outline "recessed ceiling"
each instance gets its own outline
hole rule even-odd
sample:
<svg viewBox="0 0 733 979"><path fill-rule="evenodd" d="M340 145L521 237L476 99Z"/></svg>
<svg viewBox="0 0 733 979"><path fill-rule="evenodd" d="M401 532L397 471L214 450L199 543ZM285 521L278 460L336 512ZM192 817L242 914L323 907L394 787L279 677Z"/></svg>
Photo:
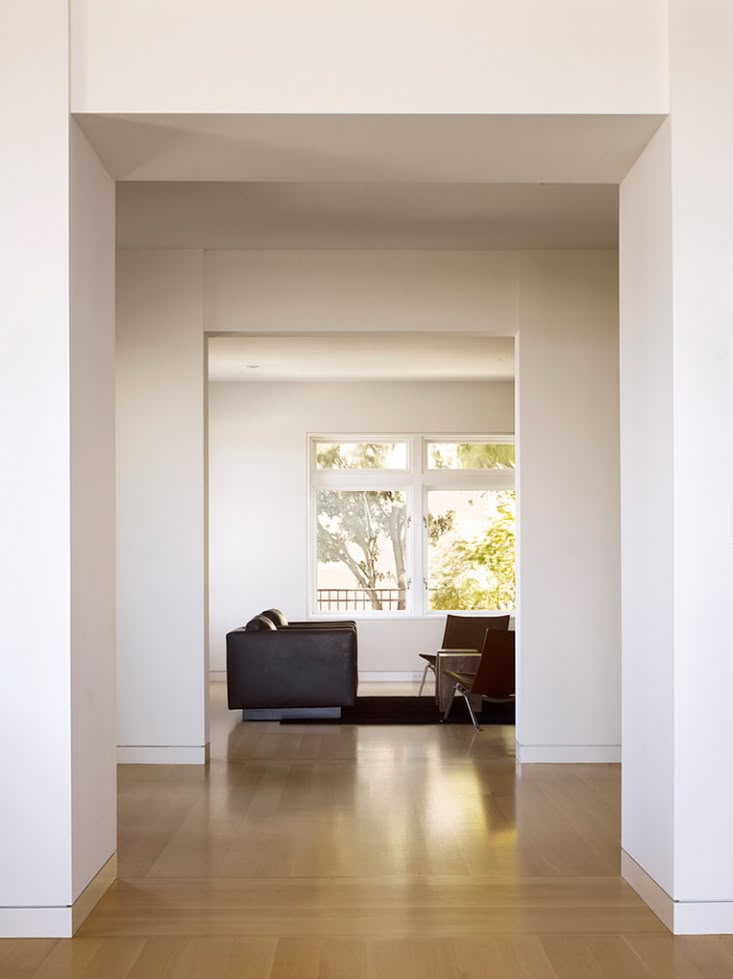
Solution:
<svg viewBox="0 0 733 979"><path fill-rule="evenodd" d="M386 380L423 381L514 380L514 340L510 337L475 337L452 334L405 334L333 335L325 336L213 336L208 341L208 372L210 381L382 381Z"/></svg>
<svg viewBox="0 0 733 979"><path fill-rule="evenodd" d="M616 185L572 184L487 184L257 183L121 182L117 184L117 241L119 247L146 248L269 249L347 248L364 249L498 249L615 248L618 240L618 189Z"/></svg>

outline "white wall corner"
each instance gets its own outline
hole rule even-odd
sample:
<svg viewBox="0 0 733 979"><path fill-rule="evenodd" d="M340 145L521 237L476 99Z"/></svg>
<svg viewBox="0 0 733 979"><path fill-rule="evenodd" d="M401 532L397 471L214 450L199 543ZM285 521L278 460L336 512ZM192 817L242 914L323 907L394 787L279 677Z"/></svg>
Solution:
<svg viewBox="0 0 733 979"><path fill-rule="evenodd" d="M108 889L117 878L117 854L113 853L95 876L81 893L73 905L54 907L0 907L0 938L27 939L38 939L71 938L81 926Z"/></svg>
<svg viewBox="0 0 733 979"><path fill-rule="evenodd" d="M733 934L733 901L675 901L626 851L622 850L621 875L632 887L669 930L675 935L726 935Z"/></svg>
<svg viewBox="0 0 733 979"><path fill-rule="evenodd" d="M117 878L117 854L115 851L81 893L72 906L72 934L75 934L100 900Z"/></svg>
<svg viewBox="0 0 733 979"><path fill-rule="evenodd" d="M664 890L623 848L621 854L621 875L631 886L668 929L673 930L674 916L674 901Z"/></svg>

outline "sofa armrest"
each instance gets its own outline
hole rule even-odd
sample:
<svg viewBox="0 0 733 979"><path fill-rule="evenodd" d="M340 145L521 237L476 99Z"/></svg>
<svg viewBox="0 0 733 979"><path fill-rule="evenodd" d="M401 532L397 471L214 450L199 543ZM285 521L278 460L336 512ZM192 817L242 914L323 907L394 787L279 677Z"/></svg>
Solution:
<svg viewBox="0 0 733 979"><path fill-rule="evenodd" d="M258 708L350 706L355 702L358 680L356 634L350 629L283 629L259 632L235 630L227 635L227 681L229 708Z"/></svg>
<svg viewBox="0 0 733 979"><path fill-rule="evenodd" d="M305 628L310 629L317 628L332 629L347 628L356 630L357 626L356 622L352 620L309 620L305 621L295 621L289 622L287 626L281 627L286 629L295 628Z"/></svg>

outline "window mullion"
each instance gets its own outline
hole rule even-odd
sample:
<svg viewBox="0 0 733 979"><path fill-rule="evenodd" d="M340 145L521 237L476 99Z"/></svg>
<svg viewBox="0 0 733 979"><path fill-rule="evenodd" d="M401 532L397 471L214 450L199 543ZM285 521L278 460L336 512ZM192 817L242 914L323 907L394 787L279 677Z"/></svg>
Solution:
<svg viewBox="0 0 733 979"><path fill-rule="evenodd" d="M414 615L422 616L426 612L423 582L425 573L424 562L424 538L425 502L423 486L424 462L423 439L419 434L412 438L412 480L413 488L412 492L414 520L411 542L412 584L412 606Z"/></svg>

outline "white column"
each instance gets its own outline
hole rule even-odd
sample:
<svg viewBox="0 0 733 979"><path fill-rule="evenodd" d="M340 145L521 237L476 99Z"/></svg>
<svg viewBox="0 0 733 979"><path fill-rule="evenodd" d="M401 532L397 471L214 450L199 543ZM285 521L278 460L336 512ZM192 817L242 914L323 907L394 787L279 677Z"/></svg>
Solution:
<svg viewBox="0 0 733 979"><path fill-rule="evenodd" d="M518 301L517 396L519 535L518 579L517 756L520 762L609 762L620 758L618 411L617 257L615 252L558 252L522 252Z"/></svg>
<svg viewBox="0 0 733 979"><path fill-rule="evenodd" d="M120 251L117 268L117 522L118 668L118 761L152 763L205 763L208 743L206 714L208 666L205 606L205 343L203 331L203 255L201 251Z"/></svg>
<svg viewBox="0 0 733 979"><path fill-rule="evenodd" d="M0 329L0 440L4 451L0 495L3 561L0 576L0 617L3 621L0 777L5 788L0 816L0 936L70 936L114 872L115 798L113 683L114 652L112 394L114 187L78 131L71 133L68 110L68 30L66 5L46 0L0 7L3 56L0 62L0 121L4 133L3 180L0 186L0 262L3 272L2 325Z"/></svg>
<svg viewBox="0 0 733 979"><path fill-rule="evenodd" d="M674 838L674 647L675 643L674 559L672 263L670 121L663 125L626 178L620 191L620 348L622 621L623 681L622 842L627 877L637 863L667 894L673 894Z"/></svg>
<svg viewBox="0 0 733 979"><path fill-rule="evenodd" d="M733 157L729 99L733 86L733 10L725 0L700 5L691 0L673 0L670 5L671 117L627 177L621 190L621 274L624 640L623 873L676 933L733 932L733 843L730 832L733 789L730 772L733 666L730 606L733 593L733 389L733 304L729 282L733 265L733 193L730 185Z"/></svg>

